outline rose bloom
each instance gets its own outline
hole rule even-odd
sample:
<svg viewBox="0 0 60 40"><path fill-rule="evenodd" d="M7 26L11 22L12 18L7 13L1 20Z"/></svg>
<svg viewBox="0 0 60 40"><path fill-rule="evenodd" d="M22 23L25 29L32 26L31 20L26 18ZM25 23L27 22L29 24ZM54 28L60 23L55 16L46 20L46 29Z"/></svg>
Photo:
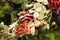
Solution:
<svg viewBox="0 0 60 40"><path fill-rule="evenodd" d="M22 11L18 13L18 16L23 16L27 13L24 11Z"/></svg>
<svg viewBox="0 0 60 40"><path fill-rule="evenodd" d="M20 36L21 38L23 35L30 34L30 30L27 26L26 24L18 24L15 28L15 32L14 30L15 34L16 34Z"/></svg>
<svg viewBox="0 0 60 40"><path fill-rule="evenodd" d="M60 0L48 0L48 7L52 10L53 10L57 11L60 7Z"/></svg>
<svg viewBox="0 0 60 40"><path fill-rule="evenodd" d="M33 13L26 14L28 13L24 12L20 12L19 15L19 19L17 20L21 23L27 23L34 20L34 18Z"/></svg>

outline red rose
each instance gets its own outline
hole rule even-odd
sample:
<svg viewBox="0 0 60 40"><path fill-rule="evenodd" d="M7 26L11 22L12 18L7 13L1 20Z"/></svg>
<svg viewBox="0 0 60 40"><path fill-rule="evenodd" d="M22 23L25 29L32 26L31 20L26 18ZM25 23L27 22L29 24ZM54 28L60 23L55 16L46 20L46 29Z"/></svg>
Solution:
<svg viewBox="0 0 60 40"><path fill-rule="evenodd" d="M19 12L18 16L23 16L27 13L24 11L20 12Z"/></svg>
<svg viewBox="0 0 60 40"><path fill-rule="evenodd" d="M33 13L28 14L24 12L22 12L20 13L19 22L22 23L27 23L34 20L34 18Z"/></svg>
<svg viewBox="0 0 60 40"><path fill-rule="evenodd" d="M57 11L60 7L60 0L48 0L48 7L52 10L53 10Z"/></svg>
<svg viewBox="0 0 60 40"><path fill-rule="evenodd" d="M26 34L30 34L30 30L27 26L26 24L18 24L15 28L15 33L21 37Z"/></svg>

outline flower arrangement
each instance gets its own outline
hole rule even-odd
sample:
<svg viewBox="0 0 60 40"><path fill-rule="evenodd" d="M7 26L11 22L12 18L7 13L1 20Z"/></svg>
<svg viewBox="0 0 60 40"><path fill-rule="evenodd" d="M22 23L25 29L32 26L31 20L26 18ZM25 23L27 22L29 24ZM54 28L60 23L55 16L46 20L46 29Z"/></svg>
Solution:
<svg viewBox="0 0 60 40"><path fill-rule="evenodd" d="M8 34L7 36L9 36L8 38L6 38L6 40L18 40L18 39L21 39L21 40L55 40L55 31L54 31L54 33L53 33L53 30L55 30L56 28L58 28L58 25L57 25L58 23L56 21L60 21L60 20L56 20L56 19L54 19L54 17L58 18L55 15L60 15L60 0L34 0L34 1L32 1L31 3L23 5L26 7L16 15L18 15L18 19L16 20L16 22L13 23L13 24L9 25L9 27L7 28L6 32L8 32L8 33L6 33L6 34ZM5 34L5 32L4 32L5 29L4 29L5 27L3 27L3 29L2 28L0 32L1 32ZM43 36L43 38L40 37ZM1 40L4 38L1 38ZM22 3L24 3L23 1ZM58 19L60 19L60 17ZM44 36L43 34L45 34ZM15 39L15 37L17 38ZM46 39L44 37L46 37ZM12 38L12 39L9 39ZM54 15L54 14L56 14ZM50 33L50 32L52 32ZM12 36L14 36L12 37ZM49 38L47 39L47 38ZM14 2L14 1L13 1ZM5 26L5 25L4 26ZM14 37L14 38L13 37ZM44 38L44 39L43 39ZM57 40L57 39L56 40Z"/></svg>

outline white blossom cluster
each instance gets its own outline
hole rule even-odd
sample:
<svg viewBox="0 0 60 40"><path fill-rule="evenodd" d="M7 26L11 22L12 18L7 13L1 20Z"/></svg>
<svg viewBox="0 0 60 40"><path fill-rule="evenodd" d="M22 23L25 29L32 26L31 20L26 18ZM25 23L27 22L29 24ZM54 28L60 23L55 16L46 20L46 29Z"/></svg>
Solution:
<svg viewBox="0 0 60 40"><path fill-rule="evenodd" d="M35 0L35 1L43 3L45 5L49 4L48 3L48 1L46 0Z"/></svg>
<svg viewBox="0 0 60 40"><path fill-rule="evenodd" d="M50 27L48 22L44 20L46 19L43 18L47 18L50 11L49 9L47 10L48 9L44 6L48 4L47 1L48 0L34 0L38 2L27 5L29 4L26 4L27 9L28 8L31 7L33 8L28 9L29 14L30 13L35 13L33 15L35 19L34 22L30 22L29 21L28 26L31 30L31 34L33 35L37 34L35 33L39 31L36 31L35 27L39 28L39 26L43 26L40 28L43 30L51 28ZM11 27L11 28L17 24L16 21L14 24L10 25ZM40 4L40 2L41 2L41 3ZM43 4L42 5L42 3L43 3Z"/></svg>

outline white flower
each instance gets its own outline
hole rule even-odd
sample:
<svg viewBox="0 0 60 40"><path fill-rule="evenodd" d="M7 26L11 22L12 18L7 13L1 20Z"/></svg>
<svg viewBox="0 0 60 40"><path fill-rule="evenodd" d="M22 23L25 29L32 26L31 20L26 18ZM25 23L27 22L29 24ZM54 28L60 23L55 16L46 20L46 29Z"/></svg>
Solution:
<svg viewBox="0 0 60 40"><path fill-rule="evenodd" d="M33 16L36 18L40 15L39 14L38 12L35 12Z"/></svg>
<svg viewBox="0 0 60 40"><path fill-rule="evenodd" d="M34 5L32 4L27 5L29 4L27 4L25 5L27 9L32 7Z"/></svg>
<svg viewBox="0 0 60 40"><path fill-rule="evenodd" d="M50 10L51 9L46 10L46 14L47 14L51 11Z"/></svg>
<svg viewBox="0 0 60 40"><path fill-rule="evenodd" d="M33 22L29 22L28 25L29 29L30 28L34 26L34 23Z"/></svg>
<svg viewBox="0 0 60 40"><path fill-rule="evenodd" d="M29 13L34 13L35 11L31 9L27 11L29 11Z"/></svg>
<svg viewBox="0 0 60 40"><path fill-rule="evenodd" d="M43 19L48 17L48 15L47 15L50 11L51 10L47 10L45 6L42 4L38 2L37 2L32 5L34 5L33 8L29 9L30 14L31 12L35 13L33 14L34 18L38 18L37 19L42 21ZM34 10L33 11L33 9L34 9Z"/></svg>
<svg viewBox="0 0 60 40"><path fill-rule="evenodd" d="M36 17L40 20L43 20L45 16L44 17L44 13L40 13L38 17Z"/></svg>
<svg viewBox="0 0 60 40"><path fill-rule="evenodd" d="M42 23L40 21L36 20L34 22L36 27L37 27Z"/></svg>
<svg viewBox="0 0 60 40"><path fill-rule="evenodd" d="M46 24L44 28L49 30L50 27L49 24Z"/></svg>
<svg viewBox="0 0 60 40"><path fill-rule="evenodd" d="M49 4L48 3L48 1L46 0L36 0L37 2L41 2L45 5Z"/></svg>
<svg viewBox="0 0 60 40"><path fill-rule="evenodd" d="M34 5L33 9L37 10L36 11L45 13L46 9L46 7L44 5L37 2L38 3L34 3Z"/></svg>
<svg viewBox="0 0 60 40"><path fill-rule="evenodd" d="M52 25L56 25L56 22L52 22Z"/></svg>
<svg viewBox="0 0 60 40"><path fill-rule="evenodd" d="M45 14L47 10L46 11L46 7L42 4L41 5L38 1L37 3L34 3L34 5L32 9L30 10L34 9L34 17L39 19L40 20L41 20L46 17L43 15ZM48 12L47 11L47 13L48 13Z"/></svg>
<svg viewBox="0 0 60 40"><path fill-rule="evenodd" d="M31 30L31 34L34 35L35 35L35 27L32 27Z"/></svg>
<svg viewBox="0 0 60 40"><path fill-rule="evenodd" d="M4 22L1 22L2 25L4 25Z"/></svg>
<svg viewBox="0 0 60 40"><path fill-rule="evenodd" d="M37 0L35 1L41 2L43 0Z"/></svg>

